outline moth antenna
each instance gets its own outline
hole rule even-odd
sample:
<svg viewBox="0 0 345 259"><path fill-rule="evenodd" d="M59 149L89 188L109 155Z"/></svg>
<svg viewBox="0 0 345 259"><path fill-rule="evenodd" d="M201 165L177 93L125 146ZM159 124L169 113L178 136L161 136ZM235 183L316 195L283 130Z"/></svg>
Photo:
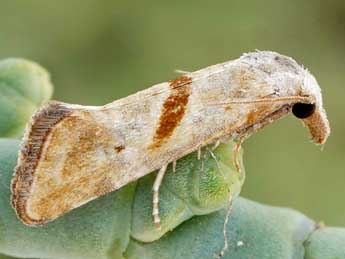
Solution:
<svg viewBox="0 0 345 259"><path fill-rule="evenodd" d="M274 103L288 101L295 101L303 103L314 103L314 101L311 97L295 96L290 96L286 97L282 97L270 98L265 98L249 100L235 100L227 102L221 103L208 103L211 105L219 105L238 104L250 104L261 103L265 104L270 103Z"/></svg>
<svg viewBox="0 0 345 259"><path fill-rule="evenodd" d="M154 223L157 229L157 230L161 230L161 221L159 215L159 189L166 171L167 167L167 165L164 165L159 171L155 179L153 187L153 209L152 214L154 219Z"/></svg>
<svg viewBox="0 0 345 259"><path fill-rule="evenodd" d="M229 191L229 197L227 203L227 210L226 215L224 221L223 227L224 245L222 249L219 253L217 257L219 258L223 257L225 253L228 249L229 247L228 243L228 239L227 226L232 209L232 205L233 201L232 196L230 190Z"/></svg>
<svg viewBox="0 0 345 259"><path fill-rule="evenodd" d="M240 173L241 173L241 169L240 164L238 158L239 151L243 142L245 138L242 136L243 137L239 137L239 138L235 145L233 149L233 165L234 165L237 172Z"/></svg>
<svg viewBox="0 0 345 259"><path fill-rule="evenodd" d="M186 75L186 74L190 74L191 72L183 70L177 69L176 68L175 73Z"/></svg>

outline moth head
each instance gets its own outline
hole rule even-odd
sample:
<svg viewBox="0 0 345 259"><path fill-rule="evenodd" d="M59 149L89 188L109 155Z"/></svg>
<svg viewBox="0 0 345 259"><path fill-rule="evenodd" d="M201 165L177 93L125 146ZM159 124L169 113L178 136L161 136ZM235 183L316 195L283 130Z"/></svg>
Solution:
<svg viewBox="0 0 345 259"><path fill-rule="evenodd" d="M304 124L309 130L313 141L317 144L324 144L326 141L330 133L330 129L329 122L326 115L323 105L320 87L314 77L305 69L305 74L303 82L301 88L301 96L309 97L310 102L299 102L295 103L292 107L292 112L295 117L302 120Z"/></svg>
<svg viewBox="0 0 345 259"><path fill-rule="evenodd" d="M321 90L317 82L312 74L301 66L293 59L275 52L269 51L258 51L245 54L240 58L240 64L247 69L246 72L250 75L242 76L237 83L242 88L245 83L245 89L240 89L240 93L245 92L244 98L265 99L271 99L267 102L274 102L283 104L292 107L292 112L294 116L303 121L304 125L309 129L312 139L317 144L324 144L330 133L330 126L323 106ZM274 109L281 108L281 106L272 107ZM262 104L267 100L261 100ZM260 82L261 78L265 78L264 80ZM256 75L253 71L257 72ZM249 82L255 82L252 84Z"/></svg>

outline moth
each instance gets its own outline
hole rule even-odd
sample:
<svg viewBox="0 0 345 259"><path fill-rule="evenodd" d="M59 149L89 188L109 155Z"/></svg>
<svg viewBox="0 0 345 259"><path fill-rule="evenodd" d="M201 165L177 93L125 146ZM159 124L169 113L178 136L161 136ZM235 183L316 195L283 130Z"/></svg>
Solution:
<svg viewBox="0 0 345 259"><path fill-rule="evenodd" d="M156 85L127 97L99 107L70 104L59 102L50 102L36 112L28 124L25 132L12 183L12 204L19 218L27 225L42 225L102 195L109 193L154 171L159 170L153 189L153 210L154 222L159 226L160 222L158 210L158 191L168 164L175 164L178 159L209 144L232 138L237 142L233 160L237 166L237 151L244 140L267 125L291 112L309 129L313 141L317 144L324 144L330 133L330 127L323 107L320 87L314 77L292 59L274 52L258 51L242 55L238 59L215 65L193 72L184 74L176 79Z"/></svg>

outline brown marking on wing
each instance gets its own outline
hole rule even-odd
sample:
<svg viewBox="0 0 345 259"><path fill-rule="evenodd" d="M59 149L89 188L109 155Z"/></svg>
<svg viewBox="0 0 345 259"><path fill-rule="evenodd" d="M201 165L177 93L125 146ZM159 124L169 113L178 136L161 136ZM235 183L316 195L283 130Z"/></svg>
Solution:
<svg viewBox="0 0 345 259"><path fill-rule="evenodd" d="M27 206L31 220L26 223L33 224L43 224L55 218L76 207L77 203L79 207L83 202L104 194L114 189L112 178L117 169L116 164L108 158L114 154L114 148L117 144L107 129L100 124L86 111L78 110L65 119L51 131L49 138L49 142L46 147L41 159L44 162L39 164L36 170L35 188L30 194Z"/></svg>
<svg viewBox="0 0 345 259"><path fill-rule="evenodd" d="M87 111L79 111L75 114L69 109L65 108L62 104L52 103L38 112L33 118L33 122L26 139L22 151L22 155L12 186L13 197L12 201L18 215L24 223L32 225L39 225L51 220L73 208L82 201L88 200L96 194L104 194L110 191L112 186L111 178L108 174L112 174L114 167L110 165L109 159L100 160L95 158L109 154L116 144L106 129L97 123ZM40 187L33 190L31 185L35 177L35 186ZM64 161L60 170L58 166L60 161ZM104 155L98 153L104 151ZM40 160L45 162L40 164Z"/></svg>
<svg viewBox="0 0 345 259"><path fill-rule="evenodd" d="M41 157L42 150L47 138L50 133L52 128L60 122L70 114L71 110L65 107L62 103L54 102L50 102L33 115L31 125L27 130L27 134L22 145L19 156L20 158L17 166L15 170L15 175L12 181L11 187L12 195L12 204L15 209L18 216L25 222L31 222L32 220L27 217L26 208L26 201L30 192L31 187L35 170Z"/></svg>
<svg viewBox="0 0 345 259"><path fill-rule="evenodd" d="M163 143L165 141L173 134L174 130L179 124L183 117L184 116L190 93L190 83L192 82L192 78L186 76L182 76L174 80L170 81L171 93L169 97L164 102L159 121L158 127L153 138L153 142L150 146L150 148L156 148L160 147Z"/></svg>
<svg viewBox="0 0 345 259"><path fill-rule="evenodd" d="M40 212L40 215L44 215L44 217L41 217L40 220L42 222L50 218L54 215L59 211L65 211L70 209L71 208L67 203L63 203L59 202L62 198L63 195L63 199L68 199L69 194L74 192L73 191L73 186L70 184L66 184L61 186L56 186L53 191L48 194L43 198L41 199L36 201L34 205L36 209L35 210ZM53 205L52 201L54 201Z"/></svg>
<svg viewBox="0 0 345 259"><path fill-rule="evenodd" d="M73 143L72 148L67 154L67 158L65 162L61 173L63 177L70 177L74 174L75 175L83 169L90 166L91 161L92 157L96 157L94 153L97 149L98 145L99 147L103 146L102 142L104 143L105 138L109 139L106 133L93 122L84 118L75 117L71 117L64 119L64 127L72 133L74 129L78 128L78 130L75 142ZM61 143L50 144L51 147L55 147L62 144L61 141L65 138L56 138ZM56 133L59 134L58 130Z"/></svg>
<svg viewBox="0 0 345 259"><path fill-rule="evenodd" d="M173 89L178 88L183 86L188 85L193 82L191 77L183 76L182 76L177 78L173 80L171 80L169 81L170 87Z"/></svg>
<svg viewBox="0 0 345 259"><path fill-rule="evenodd" d="M117 153L119 153L126 148L124 147L126 146L121 145L119 146L115 146L114 149L115 149Z"/></svg>
<svg viewBox="0 0 345 259"><path fill-rule="evenodd" d="M226 105L224 108L225 111L228 112L232 110L232 109L231 105Z"/></svg>
<svg viewBox="0 0 345 259"><path fill-rule="evenodd" d="M109 192L113 189L111 178L107 176L103 176L97 177L98 173L95 178L91 178L88 176L80 177L77 182L67 182L60 186L59 185L51 186L52 190L51 192L47 193L47 195L40 198L36 200L31 205L35 208L35 212L41 214L40 222L50 221L53 217L54 218L62 212L68 211L74 208L75 204L75 198L78 197L78 200L88 200L92 196L98 196L103 195Z"/></svg>
<svg viewBox="0 0 345 259"><path fill-rule="evenodd" d="M250 125L251 124L255 121L256 116L256 112L254 111L250 113L247 115L246 122L246 124Z"/></svg>
<svg viewBox="0 0 345 259"><path fill-rule="evenodd" d="M251 112L247 115L245 124L250 125L254 124L265 116L270 110L270 106L268 105L261 105L257 107L256 107L254 111Z"/></svg>
<svg viewBox="0 0 345 259"><path fill-rule="evenodd" d="M93 192L96 197L100 196L112 191L114 188L111 177L109 177L105 176L99 180L99 183L96 188L94 188Z"/></svg>
<svg viewBox="0 0 345 259"><path fill-rule="evenodd" d="M249 136L255 133L267 125L277 120L287 114L291 111L292 105L288 104L284 104L284 105L276 110L272 111L259 119L254 122L256 123L250 124L244 123L241 127L232 129L232 132L236 132L237 135L247 138Z"/></svg>

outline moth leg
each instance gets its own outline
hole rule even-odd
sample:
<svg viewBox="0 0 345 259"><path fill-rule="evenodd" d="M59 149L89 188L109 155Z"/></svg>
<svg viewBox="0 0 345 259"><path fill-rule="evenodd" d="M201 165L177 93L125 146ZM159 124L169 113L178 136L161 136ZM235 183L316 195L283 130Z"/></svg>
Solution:
<svg viewBox="0 0 345 259"><path fill-rule="evenodd" d="M175 159L172 163L173 172L175 173L176 171L176 161Z"/></svg>
<svg viewBox="0 0 345 259"><path fill-rule="evenodd" d="M203 147L199 146L197 152L197 159L200 160L201 159L201 155L202 151L201 148Z"/></svg>
<svg viewBox="0 0 345 259"><path fill-rule="evenodd" d="M219 252L218 257L219 258L223 257L225 253L228 249L228 239L227 226L228 222L232 209L232 203L233 201L232 196L229 189L229 196L227 204L227 211L224 222L223 227L224 245L221 251Z"/></svg>
<svg viewBox="0 0 345 259"><path fill-rule="evenodd" d="M239 151L241 147L241 145L243 142L245 138L242 136L243 137L239 137L239 138L235 145L233 149L233 163L238 173L239 172L240 174L241 170L240 164L238 158Z"/></svg>
<svg viewBox="0 0 345 259"><path fill-rule="evenodd" d="M200 158L201 160L200 166L201 168L200 167L201 174L204 174L204 166L205 154Z"/></svg>
<svg viewBox="0 0 345 259"><path fill-rule="evenodd" d="M222 175L224 179L226 178L224 173L221 167L218 159L211 149L207 148L207 149L211 156L214 160L216 163L218 169Z"/></svg>
<svg viewBox="0 0 345 259"><path fill-rule="evenodd" d="M166 171L167 167L167 165L164 165L159 171L154 182L153 189L153 209L152 213L154 220L155 225L158 230L160 230L161 229L159 213L159 204L158 206L159 200L159 189Z"/></svg>
<svg viewBox="0 0 345 259"><path fill-rule="evenodd" d="M217 140L214 144L212 148L212 150L215 150L220 144L220 140Z"/></svg>

